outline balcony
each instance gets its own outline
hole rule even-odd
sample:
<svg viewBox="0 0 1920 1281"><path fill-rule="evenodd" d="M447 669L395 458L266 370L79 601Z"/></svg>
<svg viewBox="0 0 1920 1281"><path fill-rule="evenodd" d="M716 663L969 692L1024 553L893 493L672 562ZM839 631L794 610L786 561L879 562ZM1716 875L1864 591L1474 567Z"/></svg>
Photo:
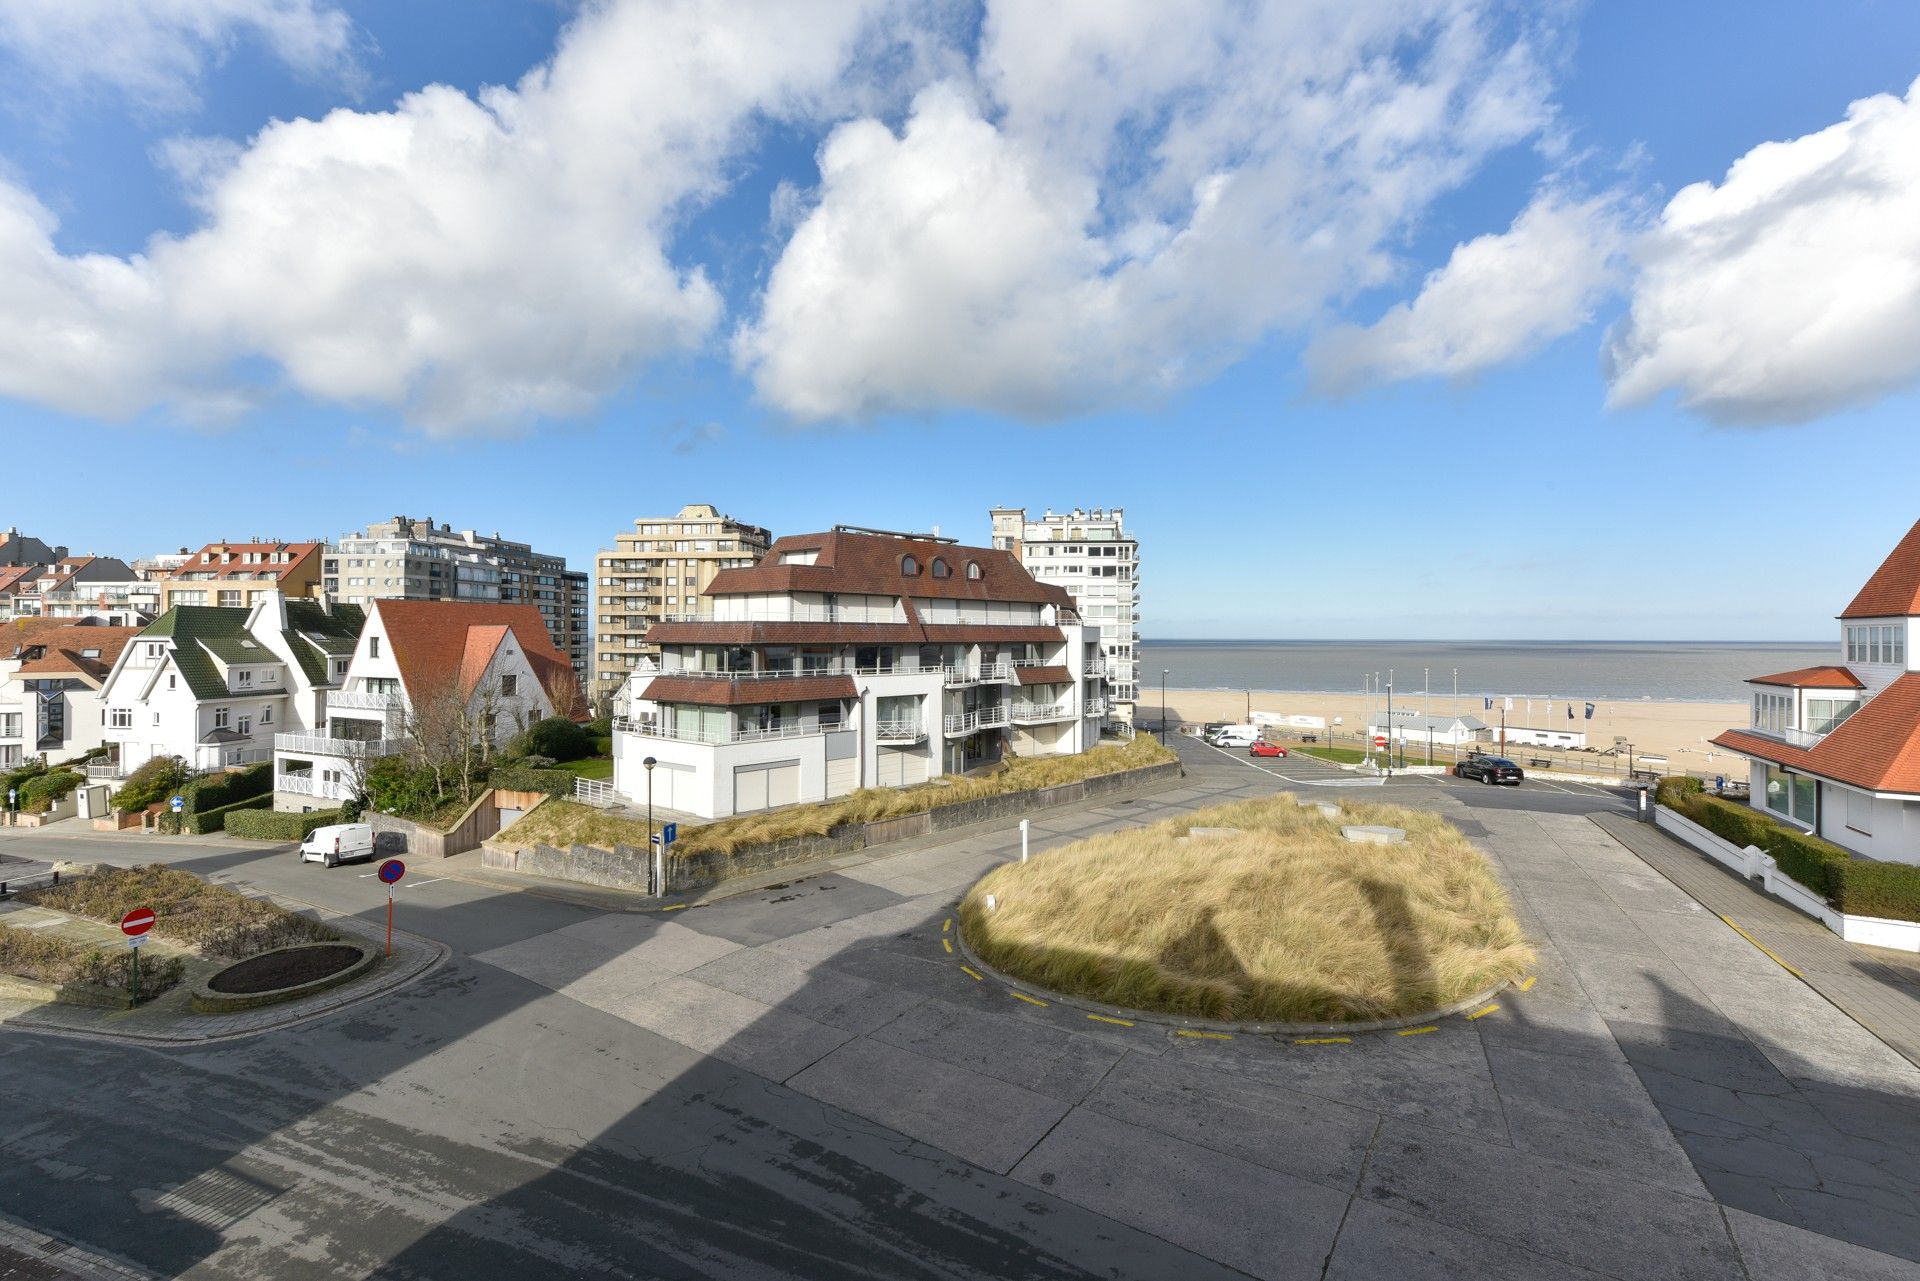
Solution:
<svg viewBox="0 0 1920 1281"><path fill-rule="evenodd" d="M1004 683L1013 679L1013 664L1003 658L996 663L974 667L955 666L944 669L944 685L950 688L983 683Z"/></svg>
<svg viewBox="0 0 1920 1281"><path fill-rule="evenodd" d="M1003 705L995 705L963 713L949 713L944 716L943 724L946 736L951 737L973 733L978 730L1001 727L1008 725L1008 711Z"/></svg>
<svg viewBox="0 0 1920 1281"><path fill-rule="evenodd" d="M672 726L663 727L653 719L616 716L613 720L614 731L657 740L717 745L787 739L841 731L847 728L847 724L807 718L772 723L766 726L737 726L729 730L711 730Z"/></svg>
<svg viewBox="0 0 1920 1281"><path fill-rule="evenodd" d="M1018 724L1036 724L1078 719L1079 714L1072 703L1034 703L1017 699L1012 706L1012 721Z"/></svg>
<svg viewBox="0 0 1920 1281"><path fill-rule="evenodd" d="M923 740L927 737L925 727L916 716L915 718L879 720L875 722L875 737L877 741L885 743L911 743Z"/></svg>
<svg viewBox="0 0 1920 1281"><path fill-rule="evenodd" d="M402 710L404 697L396 693L378 693L362 691L337 691L327 694L327 705L330 710L348 710L385 712Z"/></svg>
<svg viewBox="0 0 1920 1281"><path fill-rule="evenodd" d="M1755 735L1775 740L1797 748L1810 749L1819 745L1828 734L1824 732L1814 732L1791 728L1783 729L1771 729L1754 726L1747 731Z"/></svg>
<svg viewBox="0 0 1920 1281"><path fill-rule="evenodd" d="M732 609L717 613L672 613L659 615L654 621L669 623L701 622L726 623L773 623L792 622L815 623L865 623L898 624L905 622L905 616L898 607L788 605L783 607L752 609Z"/></svg>
<svg viewBox="0 0 1920 1281"><path fill-rule="evenodd" d="M404 740L383 739L363 740L300 734L275 734L274 739L274 751L310 756L339 757L349 759L367 759L396 754L405 749Z"/></svg>
<svg viewBox="0 0 1920 1281"><path fill-rule="evenodd" d="M352 800L356 794L351 784L340 780L329 781L315 777L310 773L276 773L274 783L276 792L340 801Z"/></svg>

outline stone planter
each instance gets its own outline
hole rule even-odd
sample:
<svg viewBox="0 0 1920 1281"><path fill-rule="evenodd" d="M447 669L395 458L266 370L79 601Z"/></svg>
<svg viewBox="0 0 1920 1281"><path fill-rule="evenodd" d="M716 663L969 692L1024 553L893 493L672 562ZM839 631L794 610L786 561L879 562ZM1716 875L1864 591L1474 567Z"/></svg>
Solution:
<svg viewBox="0 0 1920 1281"><path fill-rule="evenodd" d="M192 985L190 1003L198 1013L230 1013L300 999L352 981L367 972L379 958L379 952L372 945L349 939L334 942L297 944L260 953L236 962ZM349 949L358 956L343 968L315 979L265 991L240 993L215 991L212 983L235 969L253 964L265 958L321 949Z"/></svg>

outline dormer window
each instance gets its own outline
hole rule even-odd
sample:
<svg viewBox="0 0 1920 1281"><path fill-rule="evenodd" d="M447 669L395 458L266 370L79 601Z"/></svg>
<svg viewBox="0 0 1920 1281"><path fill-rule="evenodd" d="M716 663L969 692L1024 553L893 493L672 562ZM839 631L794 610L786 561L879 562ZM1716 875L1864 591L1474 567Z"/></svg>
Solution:
<svg viewBox="0 0 1920 1281"><path fill-rule="evenodd" d="M902 575L910 577L919 576L921 568L917 558L910 554L902 555L900 563Z"/></svg>
<svg viewBox="0 0 1920 1281"><path fill-rule="evenodd" d="M965 566L965 577L970 580L979 580L982 576L982 569L978 562L974 561L968 561Z"/></svg>
<svg viewBox="0 0 1920 1281"><path fill-rule="evenodd" d="M936 556L931 563L931 575L938 580L951 577L951 571L946 561L942 558Z"/></svg>

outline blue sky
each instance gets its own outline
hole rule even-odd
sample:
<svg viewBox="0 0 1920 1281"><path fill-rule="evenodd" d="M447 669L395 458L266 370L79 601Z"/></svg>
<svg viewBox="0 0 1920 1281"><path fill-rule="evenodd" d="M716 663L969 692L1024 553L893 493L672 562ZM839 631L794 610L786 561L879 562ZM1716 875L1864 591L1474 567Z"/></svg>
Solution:
<svg viewBox="0 0 1920 1281"><path fill-rule="evenodd" d="M742 5L668 22L643 3L226 1L220 22L173 20L187 0L101 30L31 0L0 20L0 349L0 430L14 442L81 441L105 484L16 483L5 520L48 540L125 556L252 533L321 537L402 512L505 533L584 562L635 517L702 500L783 533L847 522L985 538L989 505L1124 505L1142 540L1149 636L1823 639L1849 594L1912 522L1920 310L1901 271L1920 279L1920 125L1920 8L1892 2L1426 6L1418 23L1270 29L1227 6L1213 44L1096 23L1115 76L1007 15L940 0L820 19L716 69L685 53L741 19ZM1319 121L1308 85L1346 82L1386 57L1409 92L1355 97Z"/></svg>

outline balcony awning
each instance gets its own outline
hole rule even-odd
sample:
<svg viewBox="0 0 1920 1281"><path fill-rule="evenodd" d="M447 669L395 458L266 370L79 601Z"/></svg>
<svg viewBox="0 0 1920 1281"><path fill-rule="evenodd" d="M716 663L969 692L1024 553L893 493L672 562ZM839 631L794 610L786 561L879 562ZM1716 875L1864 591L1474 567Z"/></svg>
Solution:
<svg viewBox="0 0 1920 1281"><path fill-rule="evenodd" d="M852 699L859 696L853 678L845 675L774 677L749 677L733 680L663 675L652 678L639 696L649 701L714 706L732 706L822 700Z"/></svg>
<svg viewBox="0 0 1920 1281"><path fill-rule="evenodd" d="M1014 672L1016 683L1022 686L1035 685L1066 684L1072 683L1073 679L1071 672L1065 665L1057 666L1031 667L1016 668Z"/></svg>

